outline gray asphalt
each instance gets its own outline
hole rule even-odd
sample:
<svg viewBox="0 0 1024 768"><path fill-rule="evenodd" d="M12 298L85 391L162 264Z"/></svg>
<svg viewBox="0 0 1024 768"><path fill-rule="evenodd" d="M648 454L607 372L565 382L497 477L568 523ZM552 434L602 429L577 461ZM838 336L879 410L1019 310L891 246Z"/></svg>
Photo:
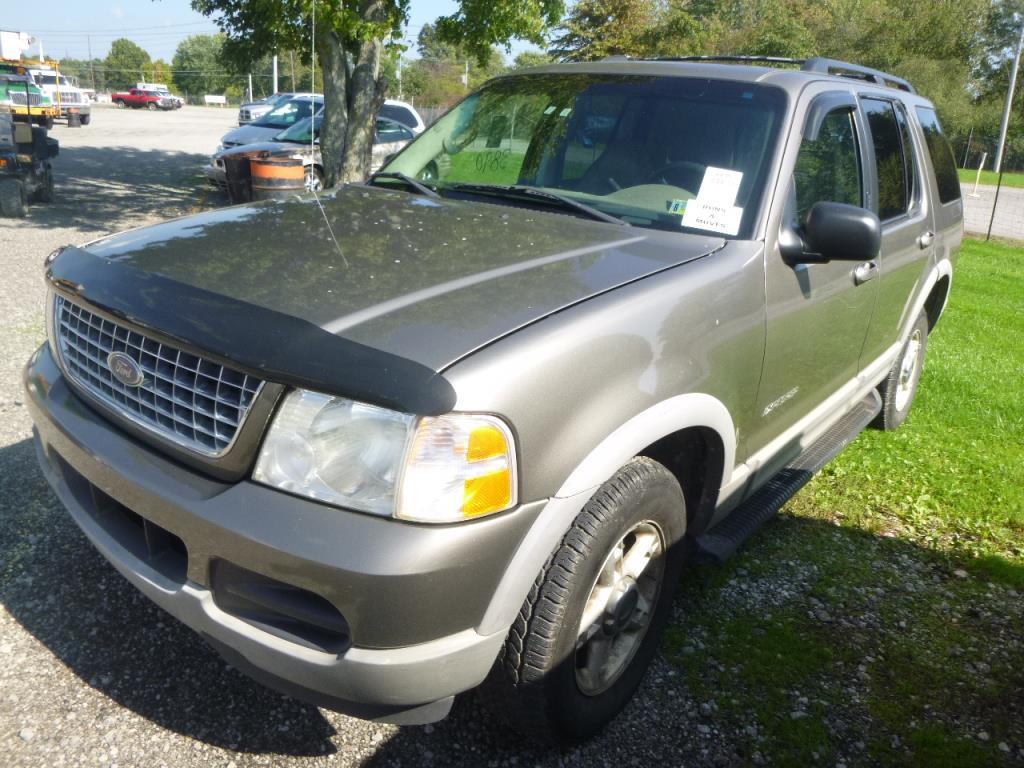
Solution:
<svg viewBox="0 0 1024 768"><path fill-rule="evenodd" d="M967 233L984 236L988 233L990 220L992 225L991 234L996 237L1024 241L1024 189L1005 187L1000 188L997 202L995 186L978 185L976 192L974 184L961 184L964 203L964 226ZM994 204L996 208L994 219L992 215Z"/></svg>

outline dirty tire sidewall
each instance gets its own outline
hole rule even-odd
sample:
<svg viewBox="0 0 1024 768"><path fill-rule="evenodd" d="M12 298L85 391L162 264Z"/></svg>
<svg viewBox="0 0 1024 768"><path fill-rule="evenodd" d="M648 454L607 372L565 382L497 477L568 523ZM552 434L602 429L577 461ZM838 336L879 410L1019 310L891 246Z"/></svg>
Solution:
<svg viewBox="0 0 1024 768"><path fill-rule="evenodd" d="M661 632L668 618L683 559L682 546L686 520L685 503L678 481L662 464L640 456L622 468L595 493L574 522L537 581L512 628L500 659L485 688L487 697L503 699L496 708L509 725L532 738L548 743L571 743L592 735L618 714L631 699L657 649ZM594 696L585 695L577 685L575 663L577 632L587 599L607 554L629 530L642 521L655 522L662 532L666 549L663 579L648 628L632 659L609 688Z"/></svg>
<svg viewBox="0 0 1024 768"><path fill-rule="evenodd" d="M24 217L26 214L26 204L24 188L20 182L14 179L4 179L0 181L0 211L4 216L13 217Z"/></svg>
<svg viewBox="0 0 1024 768"><path fill-rule="evenodd" d="M887 431L895 430L905 421L914 403L924 365L928 338L928 317L922 312L918 317L886 378L878 388L882 401L882 409L871 425L876 428ZM909 396L902 409L897 407L897 395L902 365L908 345L916 332L920 332L920 347L917 354L917 362L911 382Z"/></svg>
<svg viewBox="0 0 1024 768"><path fill-rule="evenodd" d="M88 126L91 120L91 115L87 114L80 117L80 122L82 126Z"/></svg>

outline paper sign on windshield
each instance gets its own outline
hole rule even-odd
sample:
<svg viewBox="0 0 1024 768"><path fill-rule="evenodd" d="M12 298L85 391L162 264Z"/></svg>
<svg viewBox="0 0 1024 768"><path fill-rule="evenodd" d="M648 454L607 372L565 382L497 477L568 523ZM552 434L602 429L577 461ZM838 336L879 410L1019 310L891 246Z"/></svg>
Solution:
<svg viewBox="0 0 1024 768"><path fill-rule="evenodd" d="M688 202L683 213L682 226L696 228L731 235L738 234L744 208L734 205L743 176L742 172L709 166L706 170L697 198Z"/></svg>
<svg viewBox="0 0 1024 768"><path fill-rule="evenodd" d="M725 234L734 235L738 233L743 211L741 207L731 205L721 205L702 200L699 197L688 202L684 212L682 222L682 226L702 229Z"/></svg>

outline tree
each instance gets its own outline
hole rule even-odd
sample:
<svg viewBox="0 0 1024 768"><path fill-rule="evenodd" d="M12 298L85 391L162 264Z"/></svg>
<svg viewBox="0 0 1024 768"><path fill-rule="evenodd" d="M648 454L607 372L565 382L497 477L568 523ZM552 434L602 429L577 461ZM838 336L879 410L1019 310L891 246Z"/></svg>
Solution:
<svg viewBox="0 0 1024 768"><path fill-rule="evenodd" d="M133 42L125 38L120 38L113 41L110 51L105 60L104 65L106 76L106 85L115 90L122 90L134 87L136 83L146 79L146 69L150 62L150 55L143 49Z"/></svg>
<svg viewBox="0 0 1024 768"><path fill-rule="evenodd" d="M214 35L201 34L187 37L179 43L172 60L174 85L181 91L189 95L218 94L224 93L232 78L227 72L222 57L224 39L222 35Z"/></svg>
<svg viewBox="0 0 1024 768"><path fill-rule="evenodd" d="M517 55L514 60L511 69L522 69L547 65L553 62L552 58L549 54L538 51L524 51Z"/></svg>
<svg viewBox="0 0 1024 768"><path fill-rule="evenodd" d="M651 58L659 56L678 56L697 52L703 44L704 32L702 26L691 14L685 0L581 0L574 5L562 24L560 36L554 40L550 55L558 59L576 61L595 60L615 55L624 55L636 58Z"/></svg>
<svg viewBox="0 0 1024 768"><path fill-rule="evenodd" d="M387 90L380 62L390 44L386 41L399 38L408 17L409 0L263 0L257 3L240 0L192 0L194 10L213 17L225 33L224 56L238 66L254 60L267 51L292 49L307 53L314 46L326 102L320 140L326 180L329 185L363 179L369 167L375 117ZM495 45L505 45L516 36L541 44L546 28L557 23L563 8L563 0L463 0L453 15L438 20L438 34L447 43L458 45L484 63Z"/></svg>

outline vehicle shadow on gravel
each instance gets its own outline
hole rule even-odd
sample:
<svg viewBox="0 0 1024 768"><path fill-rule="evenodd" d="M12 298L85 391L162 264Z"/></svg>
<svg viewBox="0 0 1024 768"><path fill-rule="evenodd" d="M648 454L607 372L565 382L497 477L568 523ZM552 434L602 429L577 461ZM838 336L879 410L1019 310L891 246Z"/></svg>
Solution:
<svg viewBox="0 0 1024 768"><path fill-rule="evenodd" d="M471 694L459 697L449 718L435 725L399 728L361 724L349 732L346 719L268 690L233 670L207 644L136 592L89 544L48 488L36 464L33 442L25 440L0 450L0 601L10 615L82 681L118 704L171 731L240 754L302 757L335 754L366 766L595 765L811 765L815 764L896 765L953 749L969 760L961 765L1003 764L996 743L1024 747L1022 617L1016 591L952 572L949 564L909 543L805 518L785 516L768 525L728 565L688 567L664 645L632 703L601 735L570 750L551 750L504 729ZM1007 563L1009 581L1024 584L1024 570ZM989 731L992 739L979 746L962 734ZM51 695L72 698L78 694L57 690Z"/></svg>
<svg viewBox="0 0 1024 768"><path fill-rule="evenodd" d="M30 203L28 217L18 222L21 227L76 227L87 233L103 234L150 222L156 217L164 219L225 205L228 199L206 183L201 169L209 160L208 156L196 153L137 149L133 147L62 147L59 157L54 161L55 193L53 203Z"/></svg>

